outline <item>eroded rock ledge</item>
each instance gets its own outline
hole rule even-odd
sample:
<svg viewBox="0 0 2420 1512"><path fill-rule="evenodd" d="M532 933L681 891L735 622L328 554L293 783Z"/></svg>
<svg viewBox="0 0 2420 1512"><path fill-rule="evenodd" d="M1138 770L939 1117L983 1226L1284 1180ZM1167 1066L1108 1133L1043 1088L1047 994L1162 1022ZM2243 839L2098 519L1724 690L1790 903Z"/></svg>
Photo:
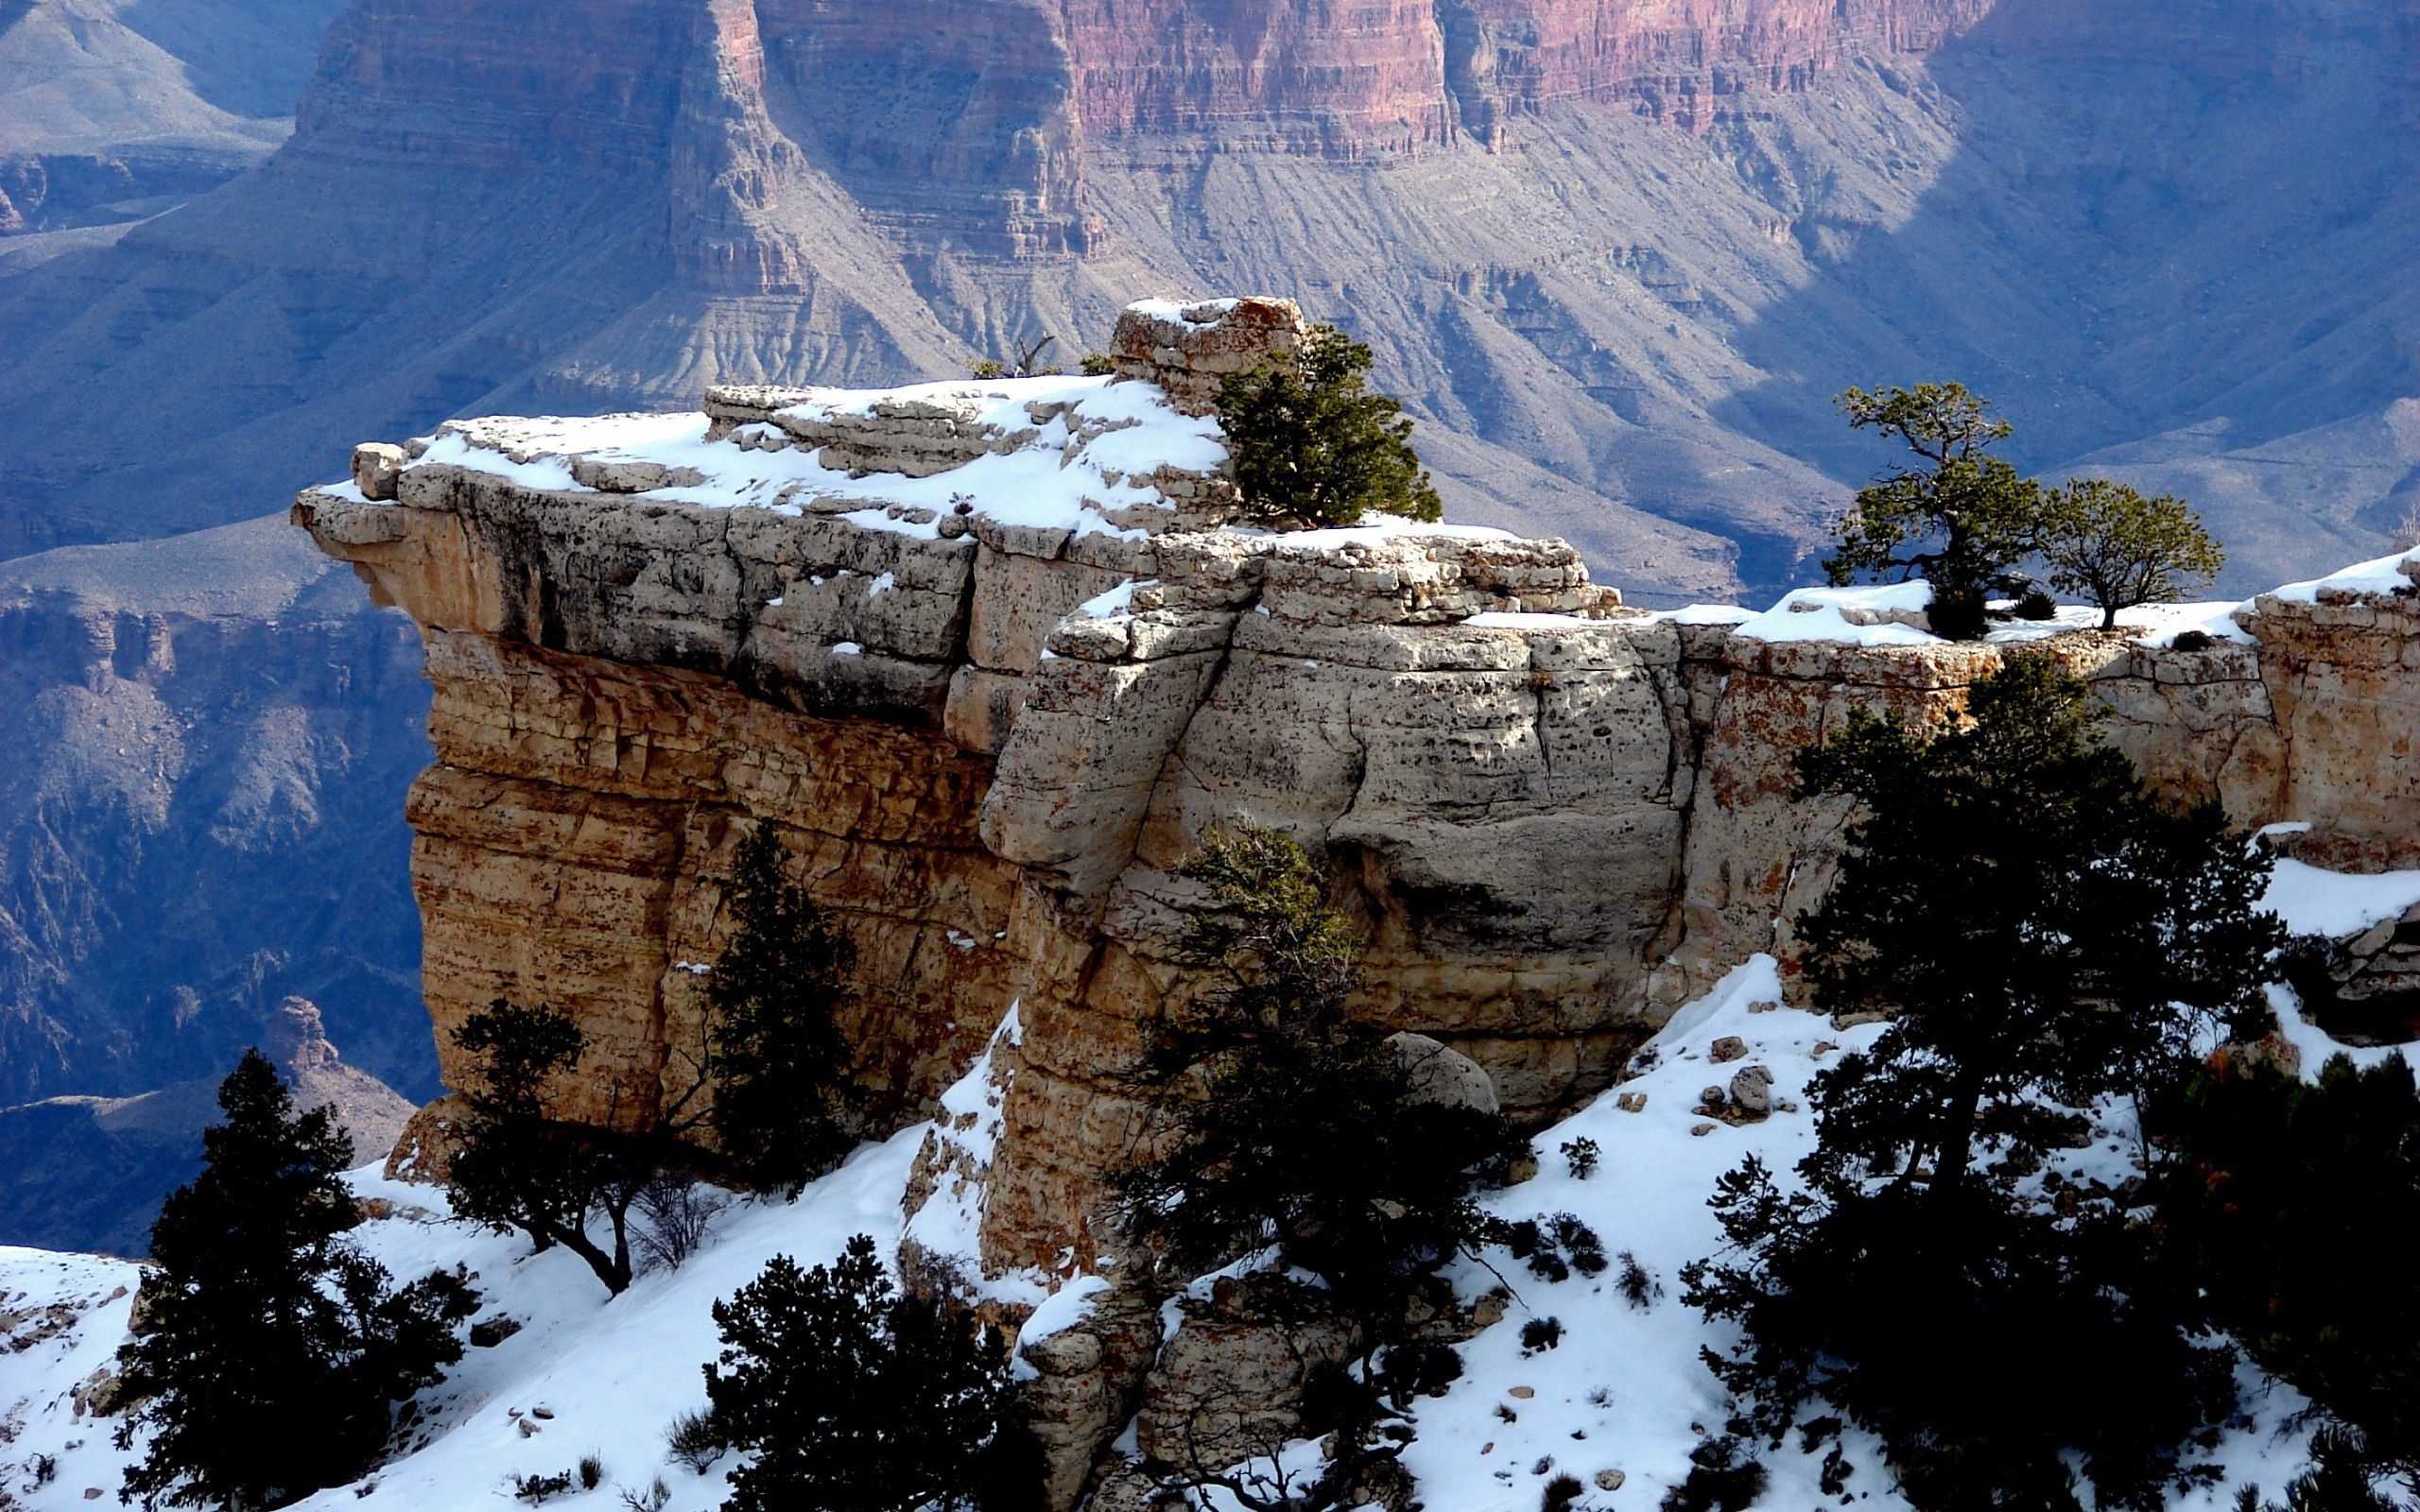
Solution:
<svg viewBox="0 0 2420 1512"><path fill-rule="evenodd" d="M1957 646L1835 595L1801 594L1768 613L1631 611L1562 543L1472 528L1407 525L1276 536L1219 527L1232 495L1208 400L1217 378L1300 333L1290 304L1248 301L1131 310L1116 336L1117 376L963 382L883 393L717 388L693 416L451 422L426 441L362 449L354 483L304 491L294 518L425 632L438 761L413 790L414 879L426 920L425 995L441 1031L494 996L554 1004L581 1018L616 1074L656 1075L699 1029L705 964L723 944L721 888L740 835L776 825L801 875L858 937L860 1010L847 1029L884 1117L921 1116L982 1054L980 1107L944 1110L916 1190L922 1259L1032 1301L1099 1259L1099 1180L1132 1146L1139 1110L1123 1074L1177 982L1169 950L1198 895L1174 869L1209 828L1246 822L1284 828L1330 859L1371 939L1363 1013L1469 1056L1513 1115L1540 1119L1598 1091L1670 1010L1754 950L1791 956L1790 922L1827 885L1843 813L1789 799L1789 756L1858 708L1937 719L2018 643L2039 643L2094 681L2114 740L2177 798L2221 799L2239 824L2308 823L2290 842L2313 859L2371 868L2420 862L2420 560L2380 563L2134 634L2040 625ZM1049 1345L1089 1362L1063 1371L1067 1475L1115 1424L1115 1328Z"/></svg>

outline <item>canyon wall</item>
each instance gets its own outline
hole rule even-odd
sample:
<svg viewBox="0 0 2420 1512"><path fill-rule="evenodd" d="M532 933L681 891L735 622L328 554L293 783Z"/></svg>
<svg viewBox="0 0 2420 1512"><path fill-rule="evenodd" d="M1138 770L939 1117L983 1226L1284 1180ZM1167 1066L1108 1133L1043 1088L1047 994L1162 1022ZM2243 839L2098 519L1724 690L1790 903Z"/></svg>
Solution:
<svg viewBox="0 0 2420 1512"><path fill-rule="evenodd" d="M859 943L846 1033L874 1119L891 1125L942 1108L910 1194L908 1263L1019 1309L1115 1261L1102 1178L1132 1159L1150 1124L1137 1067L1148 1030L1188 988L1177 945L1202 894L1180 868L1207 833L1248 823L1284 830L1321 857L1368 944L1355 1012L1466 1057L1512 1118L1539 1123L1600 1091L1671 1012L1754 952L1775 953L1792 991L1793 919L1828 886L1847 812L1791 797L1790 756L1860 709L1933 722L2014 652L2040 649L2091 680L2111 739L2171 799L2221 801L2238 824L2303 823L2280 842L2309 860L2366 868L2418 861L2420 555L2173 619L2160 635L2019 623L1962 646L1921 632L1921 610L1815 593L1767 611L1642 612L1595 582L1569 545L1468 526L1409 524L1285 535L1220 527L1233 501L1207 384L1300 332L1290 304L1253 301L1133 307L1115 335L1116 376L977 381L879 392L718 387L694 416L456 421L407 447L361 447L352 483L304 491L294 518L419 623L427 641L437 762L412 788L413 875L426 927L425 992L450 1077L459 1074L443 1031L496 996L564 1008L593 1038L578 1112L605 1118L609 1091L679 1086L701 1031L706 975L728 936L721 899L739 838L771 825L793 872ZM1035 1345L1058 1504L1073 1498L1156 1348L1158 1315L1107 1311L1094 1327Z"/></svg>

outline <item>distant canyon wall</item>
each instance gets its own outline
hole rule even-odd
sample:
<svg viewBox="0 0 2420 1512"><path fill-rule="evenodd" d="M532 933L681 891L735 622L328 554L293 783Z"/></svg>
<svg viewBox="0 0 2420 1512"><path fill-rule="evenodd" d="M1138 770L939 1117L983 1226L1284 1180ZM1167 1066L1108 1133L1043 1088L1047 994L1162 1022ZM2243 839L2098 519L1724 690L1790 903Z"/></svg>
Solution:
<svg viewBox="0 0 2420 1512"><path fill-rule="evenodd" d="M1131 442L1091 486L1145 502L1037 524L1035 489L1131 430L1149 370L1181 389L1194 349L1121 330L1131 380L1030 403L1016 429L976 418L975 399L717 390L699 440L656 448L522 421L463 422L396 477L302 496L296 519L420 623L429 642L438 761L413 789L413 878L426 920L426 996L441 1030L495 995L559 1005L583 1021L602 1052L589 1078L673 1076L701 1021L704 969L726 939L721 892L741 833L774 825L799 875L861 944L851 1036L873 1101L892 1118L921 1112L1015 1005L1022 1038L994 1047L1004 1130L984 1161L979 1267L1062 1276L1095 1260L1100 1177L1129 1156L1142 1113L1130 1072L1149 1024L1184 987L1172 949L1200 894L1177 868L1208 830L1245 822L1281 827L1324 856L1370 942L1361 1013L1438 1039L1481 1065L1514 1115L1540 1120L1597 1091L1669 1011L1755 950L1792 955L1791 920L1826 885L1845 814L1789 797L1789 758L1858 707L1929 720L1954 709L2006 647L1778 640L1623 608L1564 544L1451 528L1277 537L1194 529L1219 479L1200 458L1150 467ZM2221 799L2238 824L2301 819L2313 858L2372 867L2420 863L2420 618L2410 584L2260 597L2237 616L2256 640L2198 638L2178 648L2078 630L2044 642L2110 706L2110 737L2175 798ZM1076 449L1014 490L951 494L951 481L1059 444ZM715 502L729 479L757 488L786 466L804 481L760 506ZM1159 323L1198 338L1224 318L1215 307ZM897 486L935 506L821 493ZM1049 387L984 390L994 410Z"/></svg>

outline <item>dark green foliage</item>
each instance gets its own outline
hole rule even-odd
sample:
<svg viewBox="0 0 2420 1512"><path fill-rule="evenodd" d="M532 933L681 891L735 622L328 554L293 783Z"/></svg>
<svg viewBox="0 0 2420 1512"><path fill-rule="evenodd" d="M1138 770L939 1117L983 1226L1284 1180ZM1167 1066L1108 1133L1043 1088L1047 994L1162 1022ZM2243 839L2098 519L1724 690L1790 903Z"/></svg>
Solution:
<svg viewBox="0 0 2420 1512"><path fill-rule="evenodd" d="M2190 1288L2169 1285L2118 1193L2019 1184L2083 1126L2077 1111L2117 1096L2145 1101L2171 1093L2192 1073L2194 1034L2217 1022L2246 1032L2266 1023L2260 983L2283 929L2257 907L2269 865L2208 810L2174 815L2149 799L2125 759L2090 742L2086 690L2043 659L2022 658L1972 690L1969 724L1921 737L1893 723L1855 716L1829 745L1800 758L1806 793L1852 795L1862 804L1835 888L1802 926L1808 979L1832 1012L1888 1009L1894 1017L1869 1052L1848 1056L1813 1084L1819 1146L1799 1168L1807 1190L1785 1193L1755 1160L1723 1179L1714 1203L1738 1258L1690 1267L1690 1302L1744 1327L1749 1343L1716 1367L1775 1437L1813 1397L1879 1435L1913 1501L1937 1509L2075 1506L2066 1455L2078 1455L2102 1506L2152 1506L2180 1471L2179 1445L2233 1400L2227 1353L2193 1343Z"/></svg>
<svg viewBox="0 0 2420 1512"><path fill-rule="evenodd" d="M711 1026L706 1068L714 1089L711 1120L723 1159L752 1191L790 1193L830 1168L851 1145L840 1091L849 1057L834 1021L855 956L852 942L781 869L781 848L770 825L742 843L731 889L732 936L709 978Z"/></svg>
<svg viewBox="0 0 2420 1512"><path fill-rule="evenodd" d="M2103 628L2114 627L2118 611L2142 604L2176 601L2187 586L2208 581L2223 567L2224 554L2183 500L2169 496L2145 497L2131 486L2103 479L2071 479L2065 489L2046 494L2038 549L2058 589L2083 595L2104 610Z"/></svg>
<svg viewBox="0 0 2420 1512"><path fill-rule="evenodd" d="M1575 1179L1586 1180L1593 1175L1600 1162L1601 1151L1598 1142L1585 1136L1578 1139L1563 1143L1559 1149L1564 1158L1568 1174Z"/></svg>
<svg viewBox="0 0 2420 1512"><path fill-rule="evenodd" d="M1762 1464L1747 1453L1743 1442L1736 1435L1726 1435L1703 1441L1691 1453L1692 1469L1682 1483L1669 1488L1660 1504L1663 1512L1741 1512L1762 1494L1769 1476Z"/></svg>
<svg viewBox="0 0 2420 1512"><path fill-rule="evenodd" d="M567 1470L549 1474L523 1473L510 1477L513 1499L531 1505L538 1505L569 1493L574 1483L574 1473Z"/></svg>
<svg viewBox="0 0 2420 1512"><path fill-rule="evenodd" d="M1565 1332L1558 1317L1530 1318L1523 1324L1520 1334L1521 1345L1526 1355L1558 1349Z"/></svg>
<svg viewBox="0 0 2420 1512"><path fill-rule="evenodd" d="M2313 1435L2310 1469L2289 1485L2286 1504L2268 1503L2265 1512L2406 1512L2420 1497L2420 1477L2408 1463L2398 1466L2384 1460L2359 1432L2339 1424L2328 1424ZM2238 1493L2237 1512L2264 1512L2257 1486L2245 1486Z"/></svg>
<svg viewBox="0 0 2420 1512"><path fill-rule="evenodd" d="M912 1512L922 1508L1016 1512L1038 1505L1042 1470L1039 1453L1018 1417L1009 1373L1009 1349L1001 1334L955 1303L898 1293L882 1268L871 1239L859 1234L834 1265L803 1269L787 1257L776 1257L757 1280L712 1310L723 1343L718 1362L705 1368L717 1440L754 1457L732 1474L727 1512Z"/></svg>
<svg viewBox="0 0 2420 1512"><path fill-rule="evenodd" d="M1312 326L1297 352L1274 356L1251 372L1229 377L1221 386L1218 409L1247 519L1284 529L1352 526L1370 510L1431 521L1441 518L1441 503L1409 441L1413 426L1395 399L1369 391L1365 380L1374 361L1369 348L1330 326Z"/></svg>
<svg viewBox="0 0 2420 1512"><path fill-rule="evenodd" d="M1087 352L1080 360L1080 370L1085 376L1108 376L1115 372L1115 360L1106 353L1096 352Z"/></svg>
<svg viewBox="0 0 2420 1512"><path fill-rule="evenodd" d="M671 1154L671 1131L649 1090L612 1090L605 1121L598 1125L564 1121L555 1114L558 1085L585 1057L586 1037L567 1017L548 1006L525 1007L500 999L456 1028L454 1040L476 1066L473 1085L463 1090L468 1113L458 1127L458 1148L448 1165L448 1192L458 1215L500 1230L519 1228L542 1250L559 1244L580 1258L613 1294L623 1292L633 1278L630 1211ZM602 1245L590 1233L593 1217L605 1220L609 1238Z"/></svg>
<svg viewBox="0 0 2420 1512"><path fill-rule="evenodd" d="M2340 1056L2309 1086L2264 1063L2221 1058L2201 1075L2158 1126L2174 1158L2154 1184L2157 1233L2169 1263L2203 1290L2212 1322L2238 1338L2261 1368L2291 1383L2350 1431L2329 1440L2339 1477L2348 1465L2400 1478L2420 1497L2420 1268L2412 1263L2412 1235L2420 1232L2420 1097L2408 1066L2397 1057L2363 1071Z"/></svg>
<svg viewBox="0 0 2420 1512"><path fill-rule="evenodd" d="M1122 1178L1123 1209L1132 1231L1182 1280L1271 1243L1285 1263L1323 1278L1373 1348L1392 1338L1410 1300L1449 1258L1497 1233L1474 1201L1481 1164L1508 1155L1512 1143L1499 1117L1413 1098L1409 1070L1383 1034L1346 1016L1360 943L1342 916L1326 904L1319 873L1298 845L1277 832L1248 829L1210 838L1184 871L1208 889L1212 905L1188 927L1184 958L1206 985L1190 1005L1172 1014L1147 1058L1146 1074L1160 1096L1160 1155Z"/></svg>
<svg viewBox="0 0 2420 1512"><path fill-rule="evenodd" d="M1542 1494L1541 1512L1566 1512L1578 1503L1584 1492L1585 1486L1577 1477L1566 1473L1560 1473L1548 1482Z"/></svg>
<svg viewBox="0 0 2420 1512"><path fill-rule="evenodd" d="M1988 417L1988 403L1954 383L1843 392L1839 404L1853 426L1896 437L1919 460L1862 489L1838 527L1838 546L1824 565L1832 583L1845 587L1862 574L1926 578L1933 590L1927 617L1934 632L1955 640L1979 639L1986 629L1985 604L1991 593L2022 588L2012 569L2036 548L2045 514L2041 490L1988 450L2011 433L2008 423Z"/></svg>
<svg viewBox="0 0 2420 1512"><path fill-rule="evenodd" d="M463 1350L454 1330L476 1309L476 1295L458 1279L437 1272L398 1290L385 1270L340 1237L361 1220L357 1205L337 1177L354 1160L351 1143L324 1108L297 1115L274 1068L254 1050L225 1081L218 1097L226 1121L204 1131L204 1169L167 1199L150 1240L155 1269L144 1281L139 1332L118 1354L125 1395L138 1404L118 1436L130 1448L138 1425L151 1433L145 1456L127 1471L123 1497L152 1504L262 1509L359 1476L383 1451L394 1405L437 1381Z"/></svg>

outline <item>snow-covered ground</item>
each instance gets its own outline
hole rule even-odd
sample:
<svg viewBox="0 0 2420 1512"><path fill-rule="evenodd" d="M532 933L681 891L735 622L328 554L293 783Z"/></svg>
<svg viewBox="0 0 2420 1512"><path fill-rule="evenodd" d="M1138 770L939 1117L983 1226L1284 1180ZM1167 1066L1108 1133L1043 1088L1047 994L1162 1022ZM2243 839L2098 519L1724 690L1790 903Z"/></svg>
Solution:
<svg viewBox="0 0 2420 1512"><path fill-rule="evenodd" d="M1783 1005L1774 962L1758 955L1676 1016L1637 1058L1638 1074L1535 1142L1541 1175L1494 1199L1507 1217L1570 1211L1597 1229L1616 1263L1603 1275L1546 1283L1505 1258L1460 1266L1455 1280L1472 1297L1508 1281L1516 1297L1506 1318L1463 1348L1466 1373L1444 1396L1420 1402L1409 1460L1428 1506L1462 1512L1531 1512L1554 1473L1576 1474L1587 1487L1581 1505L1611 1511L1655 1508L1703 1433L1720 1433L1725 1400L1699 1350L1733 1342L1680 1302L1680 1268L1720 1243L1707 1202L1717 1177L1753 1151L1785 1177L1813 1144L1805 1088L1824 1065L1879 1034L1876 1025L1836 1031L1826 1018ZM522 1328L495 1348L471 1349L444 1384L425 1395L404 1452L368 1480L305 1501L306 1508L445 1509L493 1504L515 1475L562 1472L595 1452L606 1468L601 1488L564 1500L602 1509L619 1506L616 1486L644 1491L660 1475L671 1492L670 1512L697 1512L721 1503L727 1462L701 1475L666 1461L664 1433L677 1415L704 1405L701 1366L716 1353L710 1305L752 1279L774 1253L826 1263L858 1231L889 1249L901 1235L900 1195L925 1125L864 1149L793 1203L738 1203L717 1217L707 1247L680 1271L649 1273L612 1301L576 1258L445 1220L441 1194L360 1172L352 1178L360 1194L393 1205L358 1238L400 1278L461 1263L476 1274L485 1317L511 1316ZM112 1422L79 1411L78 1400L123 1336L135 1267L124 1262L0 1249L0 1477L26 1507L57 1512L114 1495L123 1456L110 1445ZM2230 1485L2255 1480L2273 1492L2297 1470L2304 1441L2287 1423L2300 1400L2246 1373L2242 1411L2215 1455ZM1695 1113L1701 1091L1753 1064L1771 1072L1776 1111L1765 1122L1737 1127ZM1793 1509L1816 1504L1819 1457L1760 1450L1773 1480L1762 1504ZM996 1094L980 1064L944 1105L966 1143L987 1143ZM2321 882L2290 871L2272 900L2293 914L2323 905L2342 910L2342 878ZM1870 1441L1847 1441L1864 1506L1901 1508ZM1627 1253L1661 1289L1646 1308L1633 1306L1615 1285ZM2080 1168L2119 1160L2132 1134L2114 1115ZM2334 1048L2279 997L2310 1072ZM1571 1175L1560 1146L1584 1137L1600 1146L1599 1167L1584 1180ZM1551 1315L1564 1330L1558 1348L1526 1353L1522 1323ZM941 1252L969 1216L955 1199L924 1235ZM2182 1497L2178 1508L2222 1508L2232 1493L2221 1486ZM2365 879L2372 912L2411 881ZM1745 1054L1717 1065L1711 1050L1721 1037L1740 1039ZM56 1478L34 1485L35 1455L57 1456Z"/></svg>

